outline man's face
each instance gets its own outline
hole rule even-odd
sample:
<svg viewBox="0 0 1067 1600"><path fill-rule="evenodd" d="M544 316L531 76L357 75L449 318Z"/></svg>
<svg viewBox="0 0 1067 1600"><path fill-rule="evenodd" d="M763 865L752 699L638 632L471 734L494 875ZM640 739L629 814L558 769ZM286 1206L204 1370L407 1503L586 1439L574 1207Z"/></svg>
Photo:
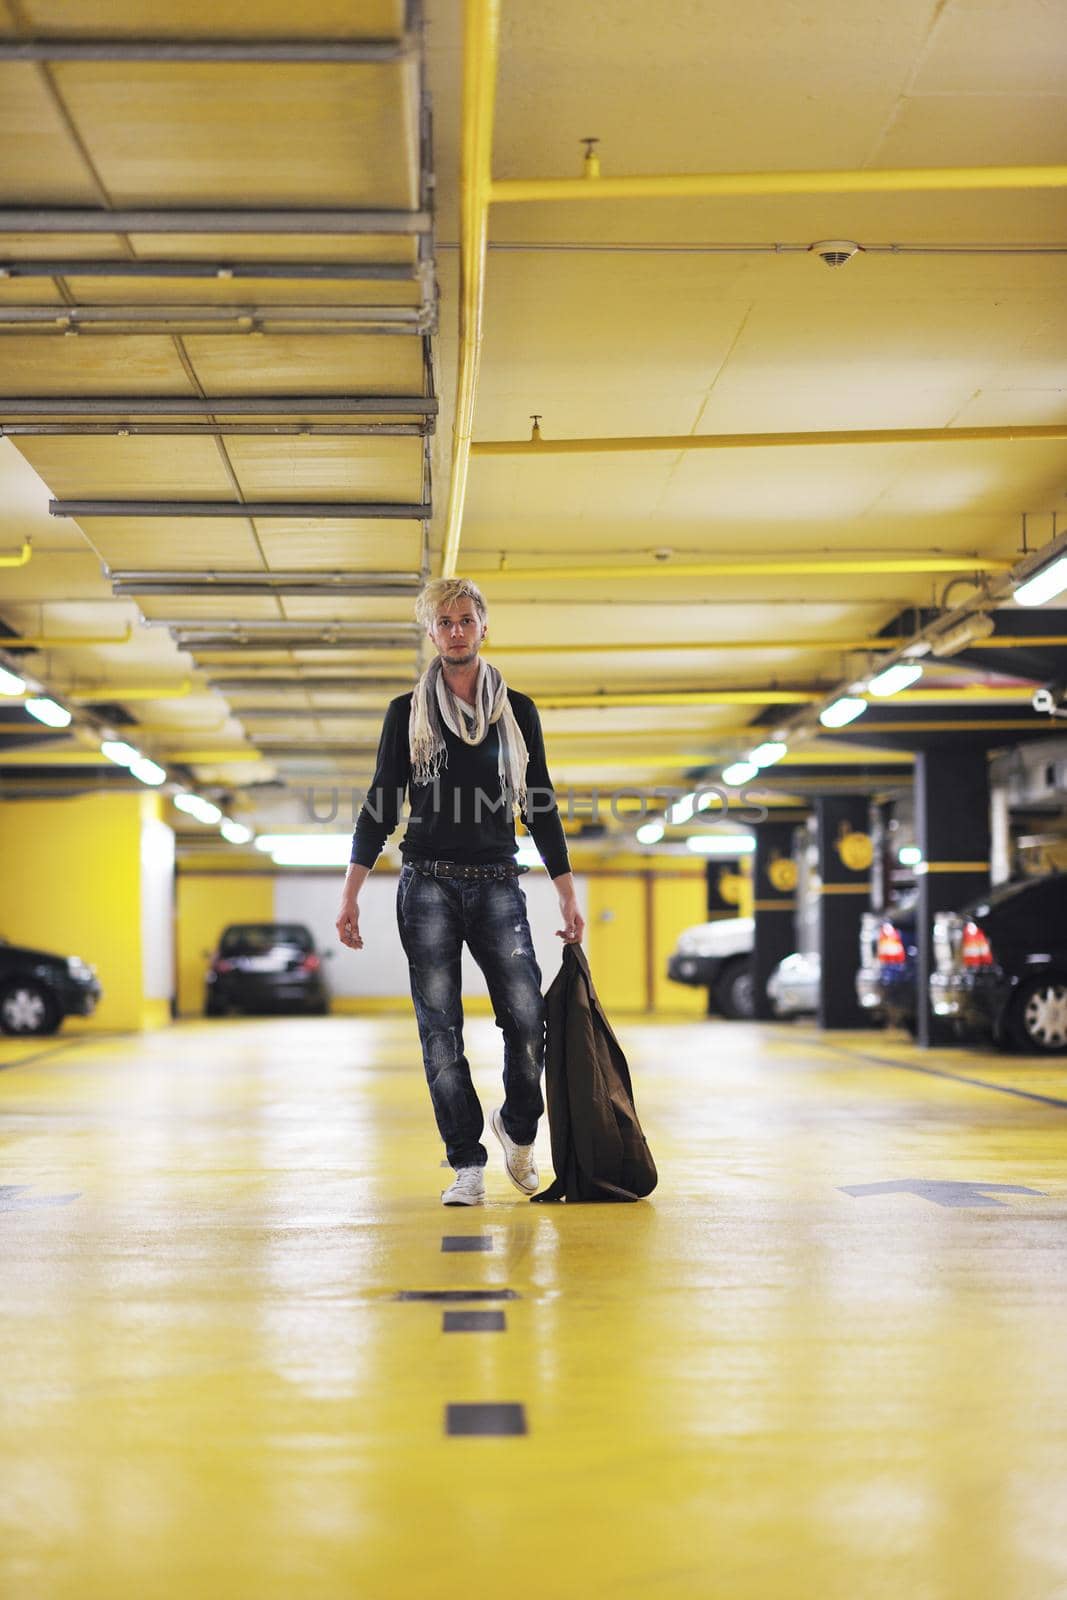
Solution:
<svg viewBox="0 0 1067 1600"><path fill-rule="evenodd" d="M487 631L473 603L466 600L461 600L453 606L439 611L431 635L442 661L449 665L467 665L477 659L481 643Z"/></svg>

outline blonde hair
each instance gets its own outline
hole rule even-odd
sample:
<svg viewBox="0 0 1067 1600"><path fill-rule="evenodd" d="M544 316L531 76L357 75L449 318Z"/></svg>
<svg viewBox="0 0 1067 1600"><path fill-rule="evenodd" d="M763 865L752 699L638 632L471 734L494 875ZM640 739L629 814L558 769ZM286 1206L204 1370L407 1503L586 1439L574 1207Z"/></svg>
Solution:
<svg viewBox="0 0 1067 1600"><path fill-rule="evenodd" d="M461 599L468 598L472 601L483 623L488 623L488 608L482 592L473 581L461 578L439 578L428 583L418 595L415 605L415 616L421 627L432 634L439 610L450 606Z"/></svg>

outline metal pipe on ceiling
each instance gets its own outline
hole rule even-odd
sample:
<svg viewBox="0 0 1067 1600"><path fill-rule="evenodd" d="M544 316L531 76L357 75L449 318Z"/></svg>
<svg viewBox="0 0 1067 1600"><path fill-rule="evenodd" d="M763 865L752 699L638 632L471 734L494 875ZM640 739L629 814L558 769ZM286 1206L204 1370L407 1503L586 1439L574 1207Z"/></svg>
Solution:
<svg viewBox="0 0 1067 1600"><path fill-rule="evenodd" d="M1067 439L1067 422L1048 425L1001 425L942 428L912 428L765 433L546 439L535 426L533 437L523 440L489 440L472 442L471 453L478 456L586 454L658 451L724 450L796 447L1011 441L1058 441Z"/></svg>
<svg viewBox="0 0 1067 1600"><path fill-rule="evenodd" d="M339 329L373 336L396 335L420 335L432 330L432 310L422 306L230 305L78 306L52 305L0 306L0 331L15 331L24 336L62 336L152 331L250 335L272 332L311 335L320 330L333 334Z"/></svg>
<svg viewBox="0 0 1067 1600"><path fill-rule="evenodd" d="M302 305L271 304L259 305L198 304L194 303L172 304L89 305L27 304L0 306L0 318L8 322L30 324L64 322L70 325L135 321L198 320L205 322L271 318L278 320L312 319L340 321L368 319L418 324L422 309L417 305L329 305L315 302Z"/></svg>
<svg viewBox="0 0 1067 1600"><path fill-rule="evenodd" d="M499 52L500 0L465 0L461 137L460 223L461 227L459 345L448 504L440 575L455 576L461 534L483 333L483 310L497 67Z"/></svg>
<svg viewBox="0 0 1067 1600"><path fill-rule="evenodd" d="M317 520L358 520L373 519L418 520L432 516L432 505L420 503L302 501L130 500L50 500L48 509L51 516L78 518L106 517L167 518L309 518Z"/></svg>
<svg viewBox="0 0 1067 1600"><path fill-rule="evenodd" d="M488 253L602 253L731 255L736 254L812 254L812 242L756 241L747 242L673 241L642 241L556 240L489 241ZM914 255L1058 255L1067 253L1067 244L964 243L960 244L918 243L872 243L854 240L863 254ZM459 242L436 239L437 251L459 249Z"/></svg>
<svg viewBox="0 0 1067 1600"><path fill-rule="evenodd" d="M193 437L227 438L232 437L421 437L433 431L433 422L402 424L369 423L365 424L247 424L231 423L220 425L134 423L114 421L103 423L0 423L0 437L40 436L53 437L112 436Z"/></svg>
<svg viewBox="0 0 1067 1600"><path fill-rule="evenodd" d="M426 210L336 208L289 208L267 209L225 208L154 208L24 207L0 206L0 234L171 234L378 235L415 235L431 232L433 216Z"/></svg>
<svg viewBox="0 0 1067 1600"><path fill-rule="evenodd" d="M51 396L12 396L0 398L0 418L31 416L63 416L78 418L84 415L141 416L297 415L400 415L404 414L437 415L438 401L432 396L397 395L391 396L338 396L334 395L197 397L191 395L121 396Z"/></svg>
<svg viewBox="0 0 1067 1600"><path fill-rule="evenodd" d="M488 202L500 204L552 201L738 197L863 193L867 194L1052 189L1067 187L1067 164L1008 166L734 172L495 180L491 181Z"/></svg>
<svg viewBox="0 0 1067 1600"><path fill-rule="evenodd" d="M256 572L238 571L214 571L202 572L105 569L116 595L148 594L200 595L206 593L237 595L283 592L290 594L317 595L335 593L350 595L387 596L417 592L422 581L420 572L318 572L313 570Z"/></svg>
<svg viewBox="0 0 1067 1600"><path fill-rule="evenodd" d="M828 576L905 574L1003 572L1012 568L1009 560L963 556L912 557L858 558L835 560L783 560L688 563L663 562L638 565L556 566L514 568L509 566L486 573L472 568L471 576L487 584L541 580L593 580L604 582L619 579L642 579L679 577Z"/></svg>
<svg viewBox="0 0 1067 1600"><path fill-rule="evenodd" d="M250 279L300 281L304 280L415 281L423 275L415 262L302 261L264 261L183 259L154 260L150 258L85 259L77 257L55 257L46 259L0 259L0 279L80 277L168 279Z"/></svg>
<svg viewBox="0 0 1067 1600"><path fill-rule="evenodd" d="M417 644L421 631L416 623L399 622L387 626L379 622L356 620L335 622L325 621L291 621L282 619L238 620L216 622L210 619L144 618L144 625L148 627L163 627L193 633L202 631L225 635L259 633L268 637L279 634L314 641L319 635L330 636L347 635L353 644L367 641L397 648L402 647L405 639Z"/></svg>
<svg viewBox="0 0 1067 1600"><path fill-rule="evenodd" d="M400 38L306 39L237 39L37 38L28 40L0 39L0 62L129 63L134 62L218 64L379 64L405 61L415 53L416 43L409 35Z"/></svg>

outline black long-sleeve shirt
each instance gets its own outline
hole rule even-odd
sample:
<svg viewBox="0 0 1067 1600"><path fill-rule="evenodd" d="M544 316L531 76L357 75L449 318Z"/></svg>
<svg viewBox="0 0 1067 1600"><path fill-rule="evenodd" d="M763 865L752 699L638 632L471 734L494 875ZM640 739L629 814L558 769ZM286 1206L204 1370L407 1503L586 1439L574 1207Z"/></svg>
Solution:
<svg viewBox="0 0 1067 1600"><path fill-rule="evenodd" d="M447 761L443 761L436 783L412 783L408 730L412 693L393 698L387 710L377 753L376 771L355 826L351 860L372 869L384 844L397 825L405 796L410 799L411 815L400 849L405 859L437 859L480 864L512 860L517 850L511 807L500 802L499 725L492 723L480 745L469 746L443 725ZM509 688L509 702L528 749L527 806L521 813L552 879L570 870L566 841L547 765L540 719L533 699Z"/></svg>

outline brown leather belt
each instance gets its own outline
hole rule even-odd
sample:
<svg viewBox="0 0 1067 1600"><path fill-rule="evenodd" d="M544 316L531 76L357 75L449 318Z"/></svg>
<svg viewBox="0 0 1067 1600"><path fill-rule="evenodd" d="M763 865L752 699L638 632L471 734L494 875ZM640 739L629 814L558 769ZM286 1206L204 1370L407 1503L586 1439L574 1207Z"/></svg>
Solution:
<svg viewBox="0 0 1067 1600"><path fill-rule="evenodd" d="M446 860L425 860L413 859L405 863L425 875L443 878L453 878L466 881L484 881L514 877L530 869L513 862L478 864L458 863Z"/></svg>

